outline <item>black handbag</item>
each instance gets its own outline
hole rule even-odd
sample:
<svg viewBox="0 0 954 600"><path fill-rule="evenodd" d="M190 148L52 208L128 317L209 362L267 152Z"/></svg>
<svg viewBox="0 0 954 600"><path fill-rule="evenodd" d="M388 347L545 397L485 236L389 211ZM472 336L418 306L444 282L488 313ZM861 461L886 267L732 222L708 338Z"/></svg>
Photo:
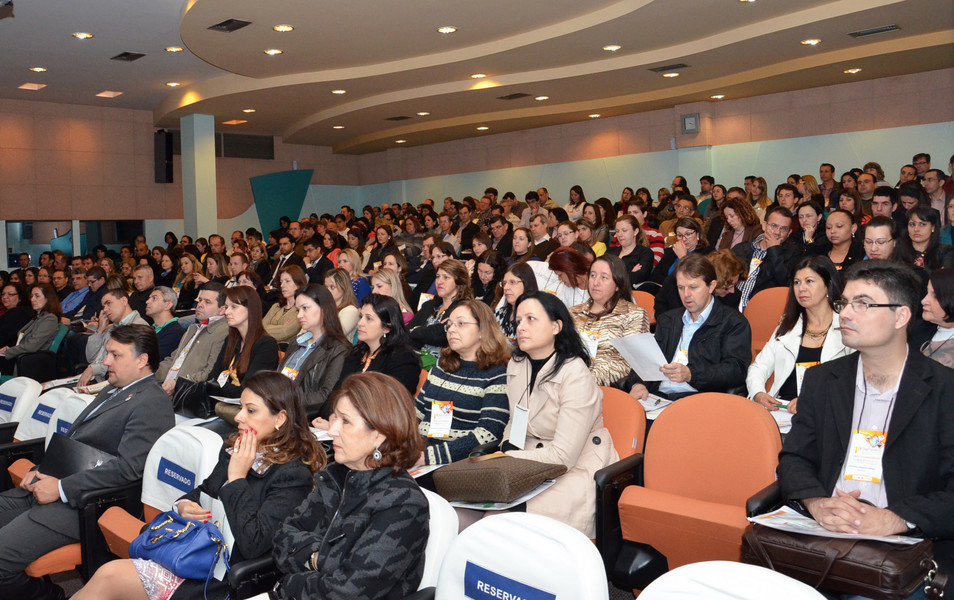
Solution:
<svg viewBox="0 0 954 600"><path fill-rule="evenodd" d="M215 402L210 396L215 395L221 395L221 389L215 382L207 381L195 382L180 378L176 380L176 384L173 394L173 402L174 412L192 418L208 418L214 415L214 408Z"/></svg>

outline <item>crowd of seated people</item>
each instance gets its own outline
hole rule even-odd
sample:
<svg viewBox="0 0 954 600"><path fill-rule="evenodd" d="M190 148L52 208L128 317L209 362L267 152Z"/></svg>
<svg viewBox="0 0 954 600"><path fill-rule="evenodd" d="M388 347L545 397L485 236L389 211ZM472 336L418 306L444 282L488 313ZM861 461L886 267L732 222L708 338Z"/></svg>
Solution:
<svg viewBox="0 0 954 600"><path fill-rule="evenodd" d="M563 521L592 537L595 517L594 472L618 459L602 416L602 386L616 387L643 401L651 394L673 400L699 392L728 392L749 398L769 411L802 412L799 400L807 371L839 361L859 349L844 338L845 277L872 260L905 269L921 300L903 329L910 349L949 369L954 363L954 254L950 246L954 202L946 195L944 172L928 169L891 187L877 173L848 171L838 182L827 163L814 175L797 175L773 189L763 177L750 176L739 187L703 176L698 197L679 176L654 199L647 188L625 189L616 205L604 197L590 204L581 186L573 186L561 207L544 187L498 199L492 187L478 198L375 207L282 220L267 236L255 229L195 239L170 232L151 251L141 235L114 257L99 247L88 257L44 252L37 267L23 254L18 269L0 273L0 372L11 376L17 356L49 347L60 326L70 328L57 368L47 379L78 374L78 385L102 382L96 402L109 402L109 391L138 385L171 416L211 418L228 439L220 463L201 489L226 501L226 509L269 522L259 537L235 538L242 558L274 552L286 594L349 584L339 578L360 553L383 552L370 529L332 554L304 553L299 543L323 535L322 507L341 500L345 485L362 485L369 495L398 494L407 501L382 508L368 497L355 510L386 510L426 527L426 504L405 473L410 466L453 463L491 442L512 456L566 465L556 484L520 507ZM140 597L160 580L173 589L195 583L171 580L154 565L114 561L92 579L78 597ZM408 590L420 575L421 549L417 536L375 558L354 580ZM760 290L788 289L778 326L755 357L746 307ZM612 341L651 332L664 358L660 381L641 381ZM319 475L315 490L273 492L246 459L267 446L282 458L260 465L277 478ZM0 591L48 589L6 560L0 549ZM332 435L336 449L328 464L306 431L309 425ZM49 497L42 481L21 488L19 501ZM655 296L654 318L633 300L634 289ZM177 504L181 515L200 518L193 493ZM236 480L248 480L241 494L230 492ZM463 526L480 517L460 511ZM167 429L173 423L164 416L152 425ZM434 419L448 405L453 419Z"/></svg>

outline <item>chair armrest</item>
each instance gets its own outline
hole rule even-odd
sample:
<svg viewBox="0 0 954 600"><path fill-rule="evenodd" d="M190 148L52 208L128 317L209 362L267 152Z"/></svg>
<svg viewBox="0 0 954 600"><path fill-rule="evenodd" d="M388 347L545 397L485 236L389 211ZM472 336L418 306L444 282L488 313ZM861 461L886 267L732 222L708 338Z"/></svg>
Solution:
<svg viewBox="0 0 954 600"><path fill-rule="evenodd" d="M0 424L0 444L8 444L14 442L14 435L19 423L17 422L8 422Z"/></svg>
<svg viewBox="0 0 954 600"><path fill-rule="evenodd" d="M14 462L7 470L13 485L13 487L19 487L23 480L35 466L33 462L25 458L21 458Z"/></svg>
<svg viewBox="0 0 954 600"><path fill-rule="evenodd" d="M97 521L102 532L108 548L112 553L121 558L129 558L128 548L130 544L140 533L145 522L133 516L118 506L114 506L107 509Z"/></svg>
<svg viewBox="0 0 954 600"><path fill-rule="evenodd" d="M14 486L9 469L15 463L21 459L26 459L32 463L37 464L41 462L45 453L44 438L31 439L20 442L15 442L0 446L0 491L7 490Z"/></svg>
<svg viewBox="0 0 954 600"><path fill-rule="evenodd" d="M469 455L471 457L484 456L498 451L501 445L501 441L500 439L477 446L471 451Z"/></svg>
<svg viewBox="0 0 954 600"><path fill-rule="evenodd" d="M746 502L746 513L747 517L752 517L769 512L778 508L783 504L783 500L779 484L775 481L752 496Z"/></svg>
<svg viewBox="0 0 954 600"><path fill-rule="evenodd" d="M436 588L432 587L428 587L419 590L405 597L401 600L434 600L436 591Z"/></svg>
<svg viewBox="0 0 954 600"><path fill-rule="evenodd" d="M237 564L232 565L227 575L227 581L230 591L230 596L239 599L251 597L271 589L277 580L281 577L281 573L275 564L270 553L260 557L243 561Z"/></svg>
<svg viewBox="0 0 954 600"><path fill-rule="evenodd" d="M78 515L83 560L79 570L84 580L88 580L98 568L114 557L110 552L103 534L98 525L98 519L109 507L118 506L128 512L137 516L142 514L141 493L142 480L137 480L124 485L108 489L92 490L79 493L75 500L76 504L79 508Z"/></svg>
<svg viewBox="0 0 954 600"><path fill-rule="evenodd" d="M618 503L622 490L631 485L642 485L643 454L635 454L599 470L594 476L596 488L596 543L608 573L614 563L622 542L621 526L619 516Z"/></svg>
<svg viewBox="0 0 954 600"><path fill-rule="evenodd" d="M48 381L56 377L56 355L52 352L48 350L42 350L23 354L17 357L16 361L15 372L18 376L28 377L40 381Z"/></svg>

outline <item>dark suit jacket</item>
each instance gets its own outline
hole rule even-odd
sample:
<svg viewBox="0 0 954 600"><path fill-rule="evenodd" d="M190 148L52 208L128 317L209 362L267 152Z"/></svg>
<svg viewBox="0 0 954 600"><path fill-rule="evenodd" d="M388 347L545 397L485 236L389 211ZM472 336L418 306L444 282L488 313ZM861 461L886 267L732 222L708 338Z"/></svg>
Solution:
<svg viewBox="0 0 954 600"><path fill-rule="evenodd" d="M334 268L334 265L326 256L322 255L319 260L305 271L309 282L323 285L326 273L330 270Z"/></svg>
<svg viewBox="0 0 954 600"><path fill-rule="evenodd" d="M49 507L41 511L33 510L29 513L36 522L56 531L78 536L78 520L73 503L82 492L117 487L141 478L148 452L159 437L175 425L172 402L151 375L124 391L111 395L116 388L107 385L75 420L66 435L117 457L96 468L80 472L60 480L69 505L57 501L43 507ZM91 417L86 417L95 410Z"/></svg>
<svg viewBox="0 0 954 600"><path fill-rule="evenodd" d="M509 258L513 252L512 242L513 244L513 234L508 232L494 247L492 242L493 249L494 249L501 253L504 258Z"/></svg>
<svg viewBox="0 0 954 600"><path fill-rule="evenodd" d="M277 286L278 281L274 281L277 274L277 267L281 262L281 267L283 268L294 265L299 266L304 271L307 269L302 258L293 252L282 264L282 258L280 257L276 259L267 279L264 283L273 287Z"/></svg>
<svg viewBox="0 0 954 600"><path fill-rule="evenodd" d="M935 557L943 571L951 572L954 567L954 404L950 395L954 385L954 371L920 354L916 348L911 348L901 379L882 461L889 510L919 527L926 538L935 538ZM837 484L849 443L859 354L853 354L813 367L805 376L792 429L784 443L777 472L783 496L788 501L831 496Z"/></svg>

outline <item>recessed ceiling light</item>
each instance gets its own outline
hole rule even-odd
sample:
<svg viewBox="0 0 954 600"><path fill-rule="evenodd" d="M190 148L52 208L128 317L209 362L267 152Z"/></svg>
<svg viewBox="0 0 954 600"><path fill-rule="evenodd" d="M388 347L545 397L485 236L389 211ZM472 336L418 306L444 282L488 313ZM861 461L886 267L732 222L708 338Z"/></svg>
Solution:
<svg viewBox="0 0 954 600"><path fill-rule="evenodd" d="M48 70L46 68L42 67L32 67L28 70L38 73L45 72Z"/></svg>
<svg viewBox="0 0 954 600"><path fill-rule="evenodd" d="M223 125L237 125L247 123L247 120L235 119L231 120L222 122Z"/></svg>
<svg viewBox="0 0 954 600"><path fill-rule="evenodd" d="M168 82L164 84L166 85L166 86L174 88L179 86L182 85L178 82Z"/></svg>
<svg viewBox="0 0 954 600"><path fill-rule="evenodd" d="M105 90L95 95L98 97L109 98L114 98L122 94L122 92Z"/></svg>
<svg viewBox="0 0 954 600"><path fill-rule="evenodd" d="M821 41L821 40L816 38L812 38L810 39L806 39L799 42L803 45L805 45L814 46L822 42Z"/></svg>
<svg viewBox="0 0 954 600"><path fill-rule="evenodd" d="M740 0L741 2L746 3L753 3L757 0Z"/></svg>
<svg viewBox="0 0 954 600"><path fill-rule="evenodd" d="M859 68L852 68L850 69L844 70L845 75L846 74L854 74L858 73L863 69Z"/></svg>
<svg viewBox="0 0 954 600"><path fill-rule="evenodd" d="M601 117L601 114L599 113L595 113L587 115L590 118L597 118Z"/></svg>
<svg viewBox="0 0 954 600"><path fill-rule="evenodd" d="M333 126L333 129L340 130L340 129L344 129L344 126L342 125L337 125Z"/></svg>
<svg viewBox="0 0 954 600"><path fill-rule="evenodd" d="M273 30L281 33L290 32L294 30L293 26L286 24L278 24L280 25L273 26Z"/></svg>
<svg viewBox="0 0 954 600"><path fill-rule="evenodd" d="M669 72L663 74L663 77L668 78L675 78L679 76L680 74L676 72Z"/></svg>
<svg viewBox="0 0 954 600"><path fill-rule="evenodd" d="M549 99L549 96L542 95L534 98L534 100L539 101L544 101Z"/></svg>
<svg viewBox="0 0 954 600"><path fill-rule="evenodd" d="M170 46L165 48L166 53L167 52L174 53L182 52L183 48L182 47L174 46Z"/></svg>
<svg viewBox="0 0 954 600"><path fill-rule="evenodd" d="M282 54L284 52L280 49L276 49L272 48L274 49L268 49L264 50L264 53L270 56L274 56Z"/></svg>
<svg viewBox="0 0 954 600"><path fill-rule="evenodd" d="M75 38L82 40L90 39L94 37L94 35L90 33L84 32L75 32L71 34Z"/></svg>
<svg viewBox="0 0 954 600"><path fill-rule="evenodd" d="M255 113L256 111L256 109L252 108L245 108L247 109L242 109L242 112L245 113Z"/></svg>
<svg viewBox="0 0 954 600"><path fill-rule="evenodd" d="M47 86L45 84L31 83L25 83L18 87L21 89L35 91L37 91Z"/></svg>
<svg viewBox="0 0 954 600"><path fill-rule="evenodd" d="M489 127L487 126L480 126L476 128L479 131L484 131L489 130Z"/></svg>
<svg viewBox="0 0 954 600"><path fill-rule="evenodd" d="M346 90L341 89L337 89L331 91L332 94L341 95L346 93Z"/></svg>
<svg viewBox="0 0 954 600"><path fill-rule="evenodd" d="M725 96L724 94L717 94L715 95L710 96L711 99L720 100L726 97Z"/></svg>
<svg viewBox="0 0 954 600"><path fill-rule="evenodd" d="M612 45L607 45L602 47L603 51L615 52L621 49L621 46L616 44L610 44Z"/></svg>
<svg viewBox="0 0 954 600"><path fill-rule="evenodd" d="M457 27L453 26L442 26L438 28L437 27L437 31L442 34L449 34L453 33L457 31Z"/></svg>
<svg viewBox="0 0 954 600"><path fill-rule="evenodd" d="M486 77L487 75L484 73L476 73L469 76L473 79L481 79Z"/></svg>
<svg viewBox="0 0 954 600"><path fill-rule="evenodd" d="M398 144L402 144L406 143L407 140L403 139L399 139L394 141Z"/></svg>
<svg viewBox="0 0 954 600"><path fill-rule="evenodd" d="M430 112L426 111L422 111L415 113L419 116L429 116L430 114Z"/></svg>

